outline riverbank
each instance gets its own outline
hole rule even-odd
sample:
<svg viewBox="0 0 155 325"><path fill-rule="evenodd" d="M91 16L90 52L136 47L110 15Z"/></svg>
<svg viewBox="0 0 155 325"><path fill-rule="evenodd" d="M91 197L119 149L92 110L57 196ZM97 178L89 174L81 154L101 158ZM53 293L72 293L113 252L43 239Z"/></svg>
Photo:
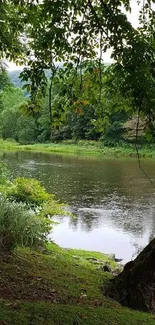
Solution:
<svg viewBox="0 0 155 325"><path fill-rule="evenodd" d="M69 141L65 141L61 143L51 143L39 144L25 145L21 145L16 142L12 141L0 140L0 151L10 150L15 151L19 150L24 151L28 151L53 153L68 154L72 154L89 156L93 156L116 157L137 157L137 153L134 145L125 145L113 147L109 147L105 146L100 142L94 141L84 141L82 140L75 143ZM155 158L155 147L149 148L151 147L140 147L139 150L139 157L144 158Z"/></svg>
<svg viewBox="0 0 155 325"><path fill-rule="evenodd" d="M30 324L37 325L81 325L86 324L91 325L98 325L102 324L107 325L130 325L147 324L151 325L155 324L155 316L124 308L118 303L103 296L103 288L114 275L111 273L102 271L102 264L108 264L114 273L119 266L108 256L100 253L76 250L71 249L69 250L63 249L54 244L48 244L47 248L41 252L23 248L17 250L13 255L1 255L0 272L0 324L15 325L26 325Z"/></svg>

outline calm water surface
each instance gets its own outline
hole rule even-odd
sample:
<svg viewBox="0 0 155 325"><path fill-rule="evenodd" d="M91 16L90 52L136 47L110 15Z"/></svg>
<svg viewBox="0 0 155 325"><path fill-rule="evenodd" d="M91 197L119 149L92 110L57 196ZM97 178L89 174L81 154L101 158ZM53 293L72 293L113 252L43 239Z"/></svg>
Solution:
<svg viewBox="0 0 155 325"><path fill-rule="evenodd" d="M57 243L64 247L71 247L99 251L107 253L115 253L117 257L124 258L124 263L135 257L138 253L149 241L155 234L155 190L145 176L140 170L136 160L112 160L100 158L86 158L78 156L66 156L26 152L17 152L15 153L0 153L0 159L6 162L11 170L13 177L17 176L34 177L40 180L49 192L54 193L59 200L67 203L78 218L74 220L70 217L60 217L54 219L59 221L59 225L55 226L51 238ZM155 161L143 161L142 165L155 184Z"/></svg>

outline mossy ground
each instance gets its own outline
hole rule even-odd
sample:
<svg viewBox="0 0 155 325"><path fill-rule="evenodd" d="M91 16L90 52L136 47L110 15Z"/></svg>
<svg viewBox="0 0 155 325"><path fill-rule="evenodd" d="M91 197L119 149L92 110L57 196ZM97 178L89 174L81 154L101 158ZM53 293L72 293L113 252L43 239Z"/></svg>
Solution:
<svg viewBox="0 0 155 325"><path fill-rule="evenodd" d="M133 157L131 158L137 157L137 153L134 145L124 144L111 147L103 146L102 142L81 140L76 143L65 141L61 143L49 143L41 144L25 145L21 145L15 142L11 141L6 141L0 140L0 151L11 150L16 151L18 150L23 151L27 151L42 152L73 155L74 154L89 156L114 157L118 158L123 157ZM139 157L144 158L155 158L155 147L143 146L139 147Z"/></svg>
<svg viewBox="0 0 155 325"><path fill-rule="evenodd" d="M94 257L101 261L104 261L111 265L112 269L115 269L116 265L108 256L100 253L75 250L65 250L53 244L49 244L44 252L35 251L27 249L19 249L12 254L0 254L0 262L0 325L14 325L18 324L27 325L29 324L34 325L80 325L84 324L93 325L137 325L146 324L150 325L155 324L155 316L124 308L116 302L104 297L102 291L104 287L112 276L109 273L98 270L98 264L91 263L87 258Z"/></svg>

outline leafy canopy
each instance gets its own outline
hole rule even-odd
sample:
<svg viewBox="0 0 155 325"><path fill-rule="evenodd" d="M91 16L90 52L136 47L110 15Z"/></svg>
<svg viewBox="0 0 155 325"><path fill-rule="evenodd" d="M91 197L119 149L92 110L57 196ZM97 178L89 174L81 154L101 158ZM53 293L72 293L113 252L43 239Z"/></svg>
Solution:
<svg viewBox="0 0 155 325"><path fill-rule="evenodd" d="M154 0L150 0L138 1L140 10L139 19L140 24L138 29L133 28L132 24L128 21L127 14L131 9L131 0L125 0L57 0L53 1L47 0L37 1L33 0L21 1L18 0L14 1L1 1L0 8L1 12L0 31L1 29L0 44L0 58L5 57L19 63L25 63L27 65L22 74L22 78L27 82L27 86L31 94L31 101L35 102L39 91L44 93L47 85L47 78L45 73L45 69L51 69L51 79L57 68L56 62L65 62L70 65L71 63L79 67L86 60L98 60L99 68L101 65L103 52L112 47L112 57L117 61L117 71L122 80L120 88L126 95L133 97L133 102L136 107L140 106L142 111L146 114L152 112L154 101L154 71L155 53L154 49L155 45L154 37L155 33L155 14L153 8ZM125 84L127 89L126 93Z"/></svg>

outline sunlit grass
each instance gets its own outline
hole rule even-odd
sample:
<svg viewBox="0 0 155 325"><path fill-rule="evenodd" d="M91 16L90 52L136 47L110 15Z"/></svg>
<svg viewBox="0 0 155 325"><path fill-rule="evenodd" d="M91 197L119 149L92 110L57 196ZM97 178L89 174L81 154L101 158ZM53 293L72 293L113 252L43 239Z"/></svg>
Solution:
<svg viewBox="0 0 155 325"><path fill-rule="evenodd" d="M18 144L17 142L8 140L9 141L0 140L0 147L1 151L7 150L18 151L16 150L25 151L43 152L52 153L57 153L69 155L97 156L110 157L137 157L137 153L134 145L128 144L117 145L116 147L110 147L104 146L102 142L92 141L86 141L82 140L75 143L72 141L65 141L61 143L51 143L23 145ZM144 146L139 148L139 154L141 158L155 158L155 147Z"/></svg>

